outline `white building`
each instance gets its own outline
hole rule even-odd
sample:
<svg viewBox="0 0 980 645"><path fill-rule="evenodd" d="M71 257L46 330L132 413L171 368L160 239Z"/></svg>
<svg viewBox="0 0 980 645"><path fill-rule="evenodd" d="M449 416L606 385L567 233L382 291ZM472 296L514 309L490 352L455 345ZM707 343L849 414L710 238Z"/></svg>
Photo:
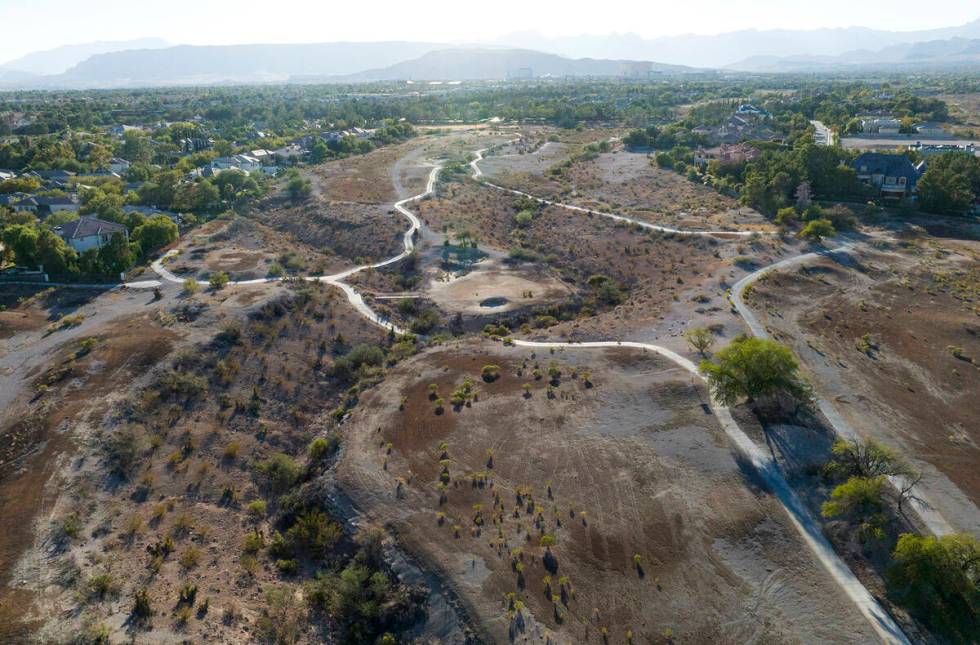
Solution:
<svg viewBox="0 0 980 645"><path fill-rule="evenodd" d="M87 215L75 220L54 228L54 230L65 242L79 253L95 248L100 248L110 241L113 235L121 233L128 242L128 229L124 225L99 219Z"/></svg>

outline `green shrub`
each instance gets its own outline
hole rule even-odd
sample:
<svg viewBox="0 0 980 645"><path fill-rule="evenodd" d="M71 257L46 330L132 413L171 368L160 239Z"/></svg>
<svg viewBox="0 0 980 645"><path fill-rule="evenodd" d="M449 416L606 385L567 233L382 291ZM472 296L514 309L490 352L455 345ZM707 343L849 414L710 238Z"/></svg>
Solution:
<svg viewBox="0 0 980 645"><path fill-rule="evenodd" d="M302 473L302 468L290 457L283 453L274 453L268 458L257 463L254 468L262 483L267 489L274 493L280 494L290 489L299 479Z"/></svg>
<svg viewBox="0 0 980 645"><path fill-rule="evenodd" d="M221 271L217 271L212 273L209 278L209 284L212 290L218 291L223 289L229 283L230 279L229 275L225 272Z"/></svg>

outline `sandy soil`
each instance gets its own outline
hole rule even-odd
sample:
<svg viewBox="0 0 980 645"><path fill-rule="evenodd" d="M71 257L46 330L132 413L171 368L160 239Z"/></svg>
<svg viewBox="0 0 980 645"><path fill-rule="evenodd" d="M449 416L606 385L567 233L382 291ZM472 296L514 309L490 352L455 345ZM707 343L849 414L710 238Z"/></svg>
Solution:
<svg viewBox="0 0 980 645"><path fill-rule="evenodd" d="M457 277L443 272L428 283L427 295L444 311L476 315L505 312L528 306L557 302L573 293L571 289L558 280L539 271L513 269L493 260L485 260L476 266L474 270Z"/></svg>
<svg viewBox="0 0 980 645"><path fill-rule="evenodd" d="M680 372L657 359L615 351L603 354L569 351L534 357L527 351L478 342L435 349L400 366L381 387L366 396L347 430L348 441L337 474L369 518L392 525L404 543L442 571L497 641L545 642L554 633L560 642L601 643L600 629L608 627L610 642L623 642L626 629L633 629L636 642L659 642L668 633L680 641L871 642L870 628L839 595L788 526L775 503L745 480L714 419L703 411L705 393ZM478 401L437 413L428 388L434 382L444 398L467 376L475 379ZM544 549L537 544L542 533L556 536L557 570L550 574L554 604L546 595ZM531 373L536 360L546 369L555 360L563 374L552 398L547 395L547 375L537 382ZM521 618L509 616L503 595L513 591L529 611ZM444 464L453 480L442 504L435 485ZM479 379L482 365L500 365L501 378L489 384ZM590 367L594 387L588 388L570 373ZM633 554L641 555L640 570L633 565ZM441 526L436 512L446 513Z"/></svg>

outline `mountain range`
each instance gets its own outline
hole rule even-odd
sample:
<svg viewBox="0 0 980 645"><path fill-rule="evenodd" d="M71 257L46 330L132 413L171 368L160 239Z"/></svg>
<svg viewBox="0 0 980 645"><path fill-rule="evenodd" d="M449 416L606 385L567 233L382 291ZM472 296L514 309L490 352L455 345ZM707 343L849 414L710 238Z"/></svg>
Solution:
<svg viewBox="0 0 980 645"><path fill-rule="evenodd" d="M513 47L530 48L569 56L601 58L627 58L707 68L724 68L747 58L761 56L781 57L798 56L835 56L859 49L874 51L895 45L960 38L980 38L980 18L964 25L938 29L914 31L890 31L859 27L805 30L742 30L713 35L682 35L645 39L635 34L589 35L549 38L533 31L516 32L498 39L498 44Z"/></svg>
<svg viewBox="0 0 980 645"><path fill-rule="evenodd" d="M980 19L960 26L921 31L897 32L855 27L841 29L737 31L712 36L688 35L646 39L633 34L547 38L533 32L516 32L489 44L451 45L444 43L399 41L206 46L186 45L169 46L163 40L153 39L73 45L31 54L0 66L0 89L66 89L287 82L359 82L379 80L482 80L537 77L647 77L658 74L688 73L705 69L760 73L839 71L862 69L980 69Z"/></svg>
<svg viewBox="0 0 980 645"><path fill-rule="evenodd" d="M0 73L6 72L22 75L50 75L61 74L72 67L94 55L126 50L169 48L170 43L160 38L142 38L133 40L115 41L100 41L82 44L66 45L47 50L34 52L0 65Z"/></svg>
<svg viewBox="0 0 980 645"><path fill-rule="evenodd" d="M732 70L766 73L839 71L877 68L887 65L894 69L914 70L943 69L953 69L957 67L975 67L980 65L980 38L956 38L893 45L876 51L863 49L846 52L836 56L757 56L748 58L728 66Z"/></svg>

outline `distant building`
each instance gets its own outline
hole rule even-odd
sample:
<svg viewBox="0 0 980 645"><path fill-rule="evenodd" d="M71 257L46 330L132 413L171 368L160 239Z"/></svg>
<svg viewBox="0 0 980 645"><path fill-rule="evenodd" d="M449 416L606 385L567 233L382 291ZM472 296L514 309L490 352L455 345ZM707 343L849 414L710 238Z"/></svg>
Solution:
<svg viewBox="0 0 980 645"><path fill-rule="evenodd" d="M79 201L75 195L71 195L60 197L35 197L38 206L39 213L44 214L51 214L61 212L78 212L80 208Z"/></svg>
<svg viewBox="0 0 980 645"><path fill-rule="evenodd" d="M93 216L85 215L76 220L54 228L54 230L65 242L79 253L95 248L100 248L109 242L114 234L121 234L128 242L128 229L124 225L99 219Z"/></svg>
<svg viewBox="0 0 980 645"><path fill-rule="evenodd" d="M921 175L921 169L916 168L907 156L900 154L891 154L868 152L860 155L851 165L855 171L859 180L877 189L880 197L897 200L912 196L915 190L916 184Z"/></svg>
<svg viewBox="0 0 980 645"><path fill-rule="evenodd" d="M109 171L114 173L121 174L125 173L130 168L131 164L129 161L121 158L111 158L108 164Z"/></svg>
<svg viewBox="0 0 980 645"><path fill-rule="evenodd" d="M771 113L764 109L755 106L751 104L740 104L735 112L735 115L741 117L746 117L754 119L758 119L767 120L771 118Z"/></svg>
<svg viewBox="0 0 980 645"><path fill-rule="evenodd" d="M980 156L980 147L972 143L964 145L952 144L924 144L920 142L908 146L909 150L917 152L924 156L930 156L952 152L960 152Z"/></svg>
<svg viewBox="0 0 980 645"><path fill-rule="evenodd" d="M701 165L708 163L710 161L717 161L722 164L740 163L746 161L750 161L756 158L761 153L758 149L746 143L739 143L734 145L722 144L718 147L706 149L699 148L695 154L695 162Z"/></svg>
<svg viewBox="0 0 980 645"><path fill-rule="evenodd" d="M862 130L864 133L883 134L898 134L900 130L901 124L899 120L892 117L881 117L875 116L861 119Z"/></svg>
<svg viewBox="0 0 980 645"><path fill-rule="evenodd" d="M924 122L922 123L915 124L914 128L915 132L924 136L946 136L946 132L939 123L931 122Z"/></svg>

